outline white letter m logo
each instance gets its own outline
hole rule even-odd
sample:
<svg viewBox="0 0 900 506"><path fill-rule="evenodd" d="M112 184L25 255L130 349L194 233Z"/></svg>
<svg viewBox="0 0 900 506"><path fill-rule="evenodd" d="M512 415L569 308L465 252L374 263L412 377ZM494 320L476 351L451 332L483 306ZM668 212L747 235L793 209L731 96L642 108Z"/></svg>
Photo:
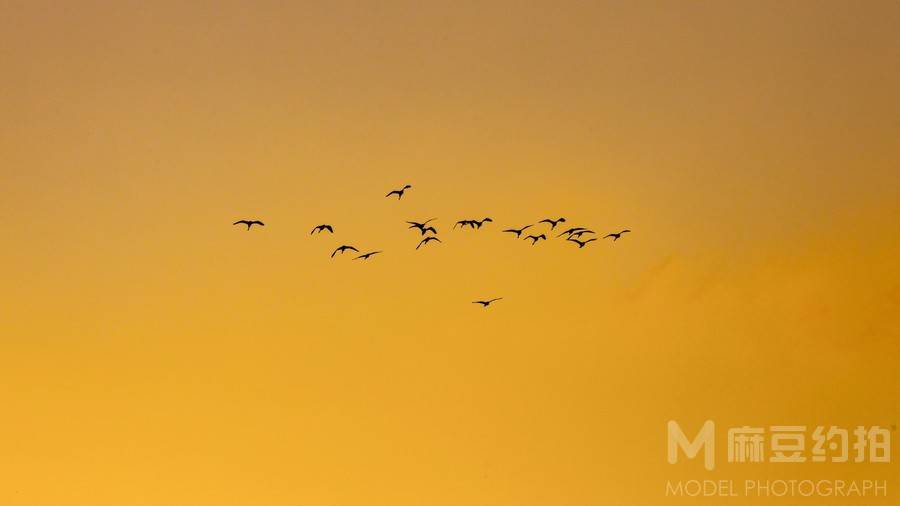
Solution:
<svg viewBox="0 0 900 506"><path fill-rule="evenodd" d="M704 450L704 465L707 470L713 470L715 466L715 425L713 421L709 420L704 423L700 431L693 441L689 441L684 433L676 421L670 420L668 423L668 448L667 457L668 463L673 464L677 463L678 459L678 449L681 448L688 459L692 459L696 457L702 447Z"/></svg>

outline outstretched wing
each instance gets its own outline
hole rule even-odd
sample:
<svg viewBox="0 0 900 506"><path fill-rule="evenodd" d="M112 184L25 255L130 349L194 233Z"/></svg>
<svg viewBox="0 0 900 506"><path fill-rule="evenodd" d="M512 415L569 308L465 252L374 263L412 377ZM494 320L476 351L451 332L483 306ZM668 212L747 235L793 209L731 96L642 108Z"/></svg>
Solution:
<svg viewBox="0 0 900 506"><path fill-rule="evenodd" d="M246 220L240 220L235 222L234 221L233 225L241 224L245 224L246 225L250 223Z"/></svg>

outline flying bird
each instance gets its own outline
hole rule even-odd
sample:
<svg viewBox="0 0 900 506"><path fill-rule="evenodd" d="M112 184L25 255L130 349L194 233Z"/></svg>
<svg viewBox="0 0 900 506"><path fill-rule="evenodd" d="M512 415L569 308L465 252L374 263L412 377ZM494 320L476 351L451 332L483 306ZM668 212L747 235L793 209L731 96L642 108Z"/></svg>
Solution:
<svg viewBox="0 0 900 506"><path fill-rule="evenodd" d="M587 230L583 227L574 227L560 233L555 237L561 237L562 235L566 235L571 236L572 234L581 230Z"/></svg>
<svg viewBox="0 0 900 506"><path fill-rule="evenodd" d="M333 227L331 225L325 224L315 226L310 233L311 236L314 233L320 233L324 230L326 230L331 233L334 233Z"/></svg>
<svg viewBox="0 0 900 506"><path fill-rule="evenodd" d="M331 255L332 259L339 251L342 255L346 250L353 250L351 251L359 252L359 250L352 246L348 245L343 245L335 249Z"/></svg>
<svg viewBox="0 0 900 506"><path fill-rule="evenodd" d="M407 228L415 228L420 229L421 235L425 235L425 233L430 230L437 234L437 232L432 225L432 227L425 227L428 223L435 220L437 218L433 218L421 223L412 221L406 221L410 226Z"/></svg>
<svg viewBox="0 0 900 506"><path fill-rule="evenodd" d="M516 237L519 238L524 231L529 228L533 226L533 223L532 225L528 225L519 229L508 229L501 231L504 232L512 233L516 234Z"/></svg>
<svg viewBox="0 0 900 506"><path fill-rule="evenodd" d="M393 190L388 193L385 197L389 197L392 195L397 195L399 201L401 199L403 195L406 190L412 188L412 186L407 184L402 188L398 190Z"/></svg>
<svg viewBox="0 0 900 506"><path fill-rule="evenodd" d="M493 222L492 218L486 217L481 220L462 220L457 222L454 226L454 228L459 225L464 228L468 226L473 229L479 229L486 222Z"/></svg>
<svg viewBox="0 0 900 506"><path fill-rule="evenodd" d="M425 238L417 245L416 249L418 250L418 249L422 246L427 244L428 242L433 241L442 242L440 239L434 236L429 236Z"/></svg>
<svg viewBox="0 0 900 506"><path fill-rule="evenodd" d="M474 228L481 228L482 225L486 222L493 222L492 218L488 217L486 217L479 221L477 220L470 220L470 225Z"/></svg>
<svg viewBox="0 0 900 506"><path fill-rule="evenodd" d="M360 259L367 260L372 256L376 254L381 253L381 251L373 251L358 256L353 259Z"/></svg>
<svg viewBox="0 0 900 506"><path fill-rule="evenodd" d="M266 225L262 222L258 220L240 220L235 222L232 225L245 224L247 227L248 232L253 225L265 226Z"/></svg>
<svg viewBox="0 0 900 506"><path fill-rule="evenodd" d="M571 234L570 234L568 238L579 238L584 234L595 234L595 232L591 230L584 229L576 231Z"/></svg>
<svg viewBox="0 0 900 506"><path fill-rule="evenodd" d="M604 239L609 237L613 237L614 242L618 240L623 234L631 232L630 230L626 229L620 232L616 233L611 233L605 236Z"/></svg>
<svg viewBox="0 0 900 506"><path fill-rule="evenodd" d="M545 234L541 234L539 235L530 235L525 238L525 240L529 240L529 239L533 241L532 243L533 247L539 240L546 240L546 236Z"/></svg>
<svg viewBox="0 0 900 506"><path fill-rule="evenodd" d="M563 216L555 220L551 219L545 219L540 221L539 223L547 223L551 225L551 230L555 229L555 228L559 223L566 222L566 220Z"/></svg>
<svg viewBox="0 0 900 506"><path fill-rule="evenodd" d="M583 248L584 246L593 241L595 241L598 239L595 237L585 241L581 241L577 239L573 238L568 238L567 241L570 241L575 243L578 244L579 249Z"/></svg>
<svg viewBox="0 0 900 506"><path fill-rule="evenodd" d="M503 299L501 298L503 297L497 297L499 298L495 298L488 300L484 300L474 301L471 303L476 304L480 304L485 308L487 308L492 302Z"/></svg>

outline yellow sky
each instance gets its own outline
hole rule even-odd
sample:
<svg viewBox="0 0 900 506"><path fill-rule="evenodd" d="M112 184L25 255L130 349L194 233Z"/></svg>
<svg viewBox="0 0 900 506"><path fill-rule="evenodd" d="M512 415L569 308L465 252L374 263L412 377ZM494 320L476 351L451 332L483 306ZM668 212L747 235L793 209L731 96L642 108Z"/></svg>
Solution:
<svg viewBox="0 0 900 506"><path fill-rule="evenodd" d="M725 466L708 474L695 462L674 467L665 462L665 423L739 425L896 425L900 420L900 141L900 3L886 0L861 1L745 2L288 2L77 2L7 1L0 4L0 214L5 218L0 253L0 504L5 506L240 505L543 505L717 503L664 498L665 480L825 478L898 480L897 464ZM629 227L635 232L614 244L598 241L581 250L556 238L533 247L498 231L553 216L603 232ZM403 221L435 217L443 242L414 251L418 236ZM385 251L366 263L328 256L342 243ZM493 217L479 232L449 229L457 219ZM230 224L241 218L261 218L268 226L247 232ZM311 226L332 222L335 236L308 236ZM408 182L414 186L400 202L382 196ZM505 298L484 311L469 301L499 295ZM846 499L815 499L816 505L856 504ZM728 504L769 504L760 499L735 499ZM865 504L893 504L896 495Z"/></svg>

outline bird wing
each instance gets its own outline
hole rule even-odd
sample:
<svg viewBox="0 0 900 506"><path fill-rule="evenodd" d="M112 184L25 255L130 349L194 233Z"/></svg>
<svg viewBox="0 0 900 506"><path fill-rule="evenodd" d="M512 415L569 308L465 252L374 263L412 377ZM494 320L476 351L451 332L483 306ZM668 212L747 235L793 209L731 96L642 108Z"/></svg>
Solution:
<svg viewBox="0 0 900 506"><path fill-rule="evenodd" d="M503 297L497 297L499 298L495 298L488 301L489 303L492 302L499 300L503 299L501 298Z"/></svg>
<svg viewBox="0 0 900 506"><path fill-rule="evenodd" d="M621 231L620 234L628 233L632 231L629 230L628 229Z"/></svg>
<svg viewBox="0 0 900 506"><path fill-rule="evenodd" d="M250 225L257 224L261 226L265 226L265 224L263 222L256 220L250 222Z"/></svg>
<svg viewBox="0 0 900 506"><path fill-rule="evenodd" d="M235 222L234 221L233 225L242 224L248 224L248 221L246 220L240 220Z"/></svg>
<svg viewBox="0 0 900 506"><path fill-rule="evenodd" d="M613 233L611 233L607 235L602 238L607 238L617 236L617 234Z"/></svg>
<svg viewBox="0 0 900 506"><path fill-rule="evenodd" d="M334 232L333 227L329 225L323 225L323 228L327 230L332 233Z"/></svg>

